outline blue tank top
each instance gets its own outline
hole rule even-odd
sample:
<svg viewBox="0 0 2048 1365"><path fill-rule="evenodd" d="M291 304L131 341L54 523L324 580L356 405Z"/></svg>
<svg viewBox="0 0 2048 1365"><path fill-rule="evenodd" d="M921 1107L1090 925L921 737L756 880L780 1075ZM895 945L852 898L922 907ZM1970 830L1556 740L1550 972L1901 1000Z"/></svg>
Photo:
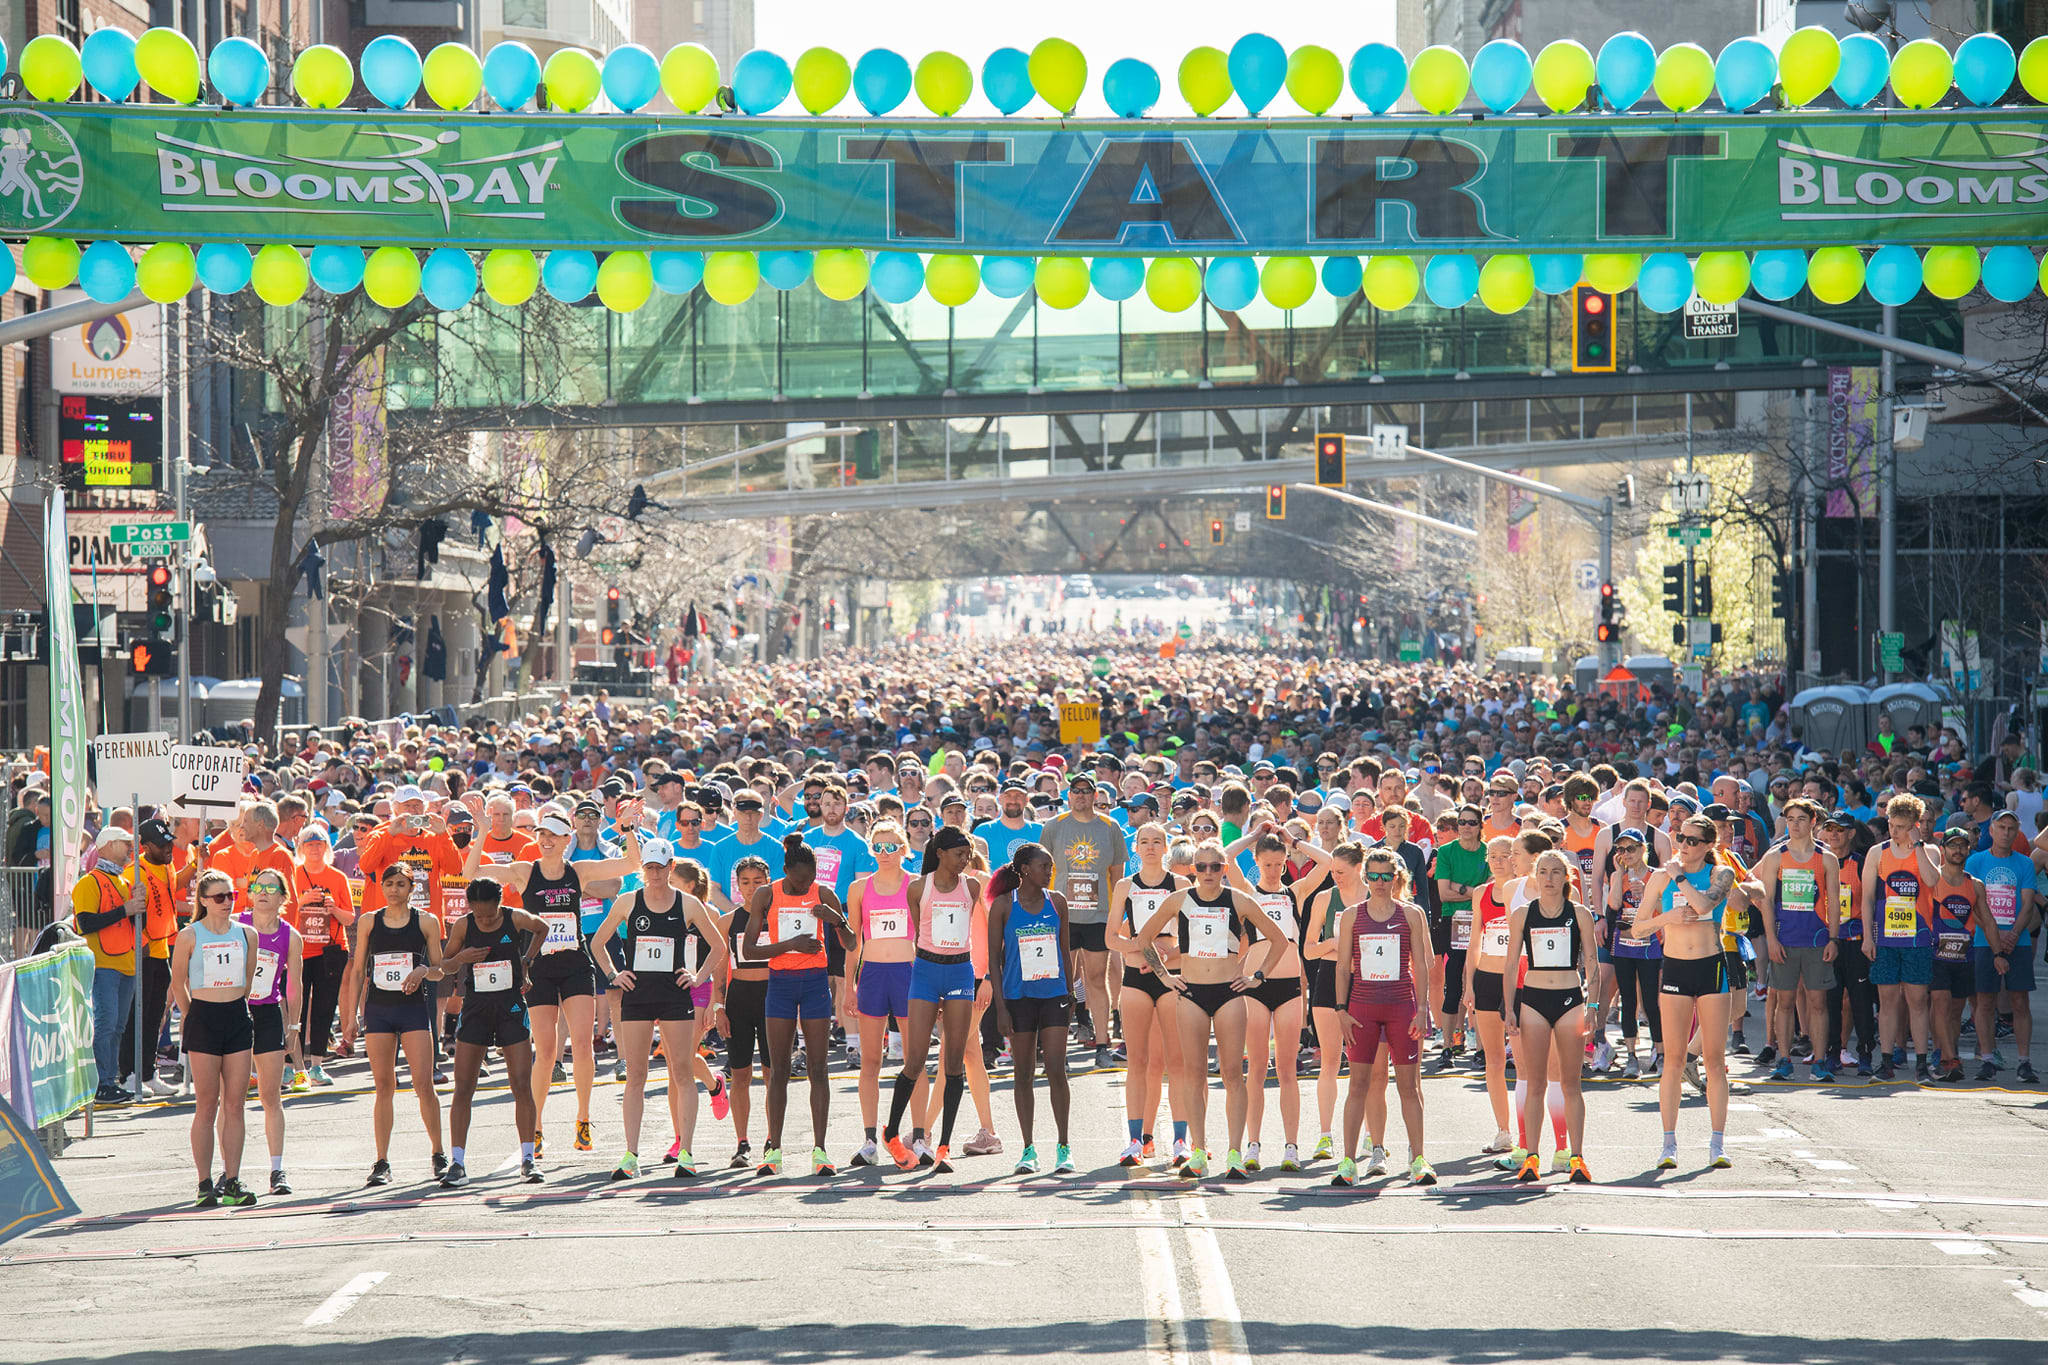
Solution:
<svg viewBox="0 0 2048 1365"><path fill-rule="evenodd" d="M225 932L214 932L207 927L202 918L191 924L194 936L193 948L188 964L188 988L193 989L240 989L248 987L251 967L248 948L248 935L240 921L233 921Z"/></svg>
<svg viewBox="0 0 2048 1365"><path fill-rule="evenodd" d="M1003 992L1006 999L1043 998L1048 1000L1068 995L1065 962L1059 948L1059 917L1048 895L1035 913L1029 912L1015 895L1006 918L1003 971Z"/></svg>
<svg viewBox="0 0 2048 1365"><path fill-rule="evenodd" d="M1704 893L1708 891L1712 875L1716 868L1715 864L1707 863L1696 872L1681 874L1681 878L1697 891ZM1667 882L1662 894L1662 911L1668 913L1674 910L1677 892L1676 881ZM1718 929L1721 924L1726 907L1726 898L1722 897L1712 908L1712 920Z"/></svg>

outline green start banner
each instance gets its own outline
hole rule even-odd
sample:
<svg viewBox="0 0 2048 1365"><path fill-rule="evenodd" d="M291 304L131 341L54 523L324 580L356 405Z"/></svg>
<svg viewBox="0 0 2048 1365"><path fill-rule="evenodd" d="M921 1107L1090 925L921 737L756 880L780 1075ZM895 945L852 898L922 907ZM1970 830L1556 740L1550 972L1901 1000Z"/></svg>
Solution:
<svg viewBox="0 0 2048 1365"><path fill-rule="evenodd" d="M1726 115L1091 121L649 117L554 114L462 115L71 104L0 105L0 235L151 241L599 249L869 249L1008 255L1332 255L1421 249L1540 252L1753 250L1841 245L2031 244L2048 237L2048 118L2041 110Z"/></svg>
<svg viewBox="0 0 2048 1365"><path fill-rule="evenodd" d="M7 1031L6 1047L0 1052L7 1064L2 1077L12 1105L36 1128L74 1113L91 1099L99 1081L93 1050L92 987L94 960L91 949L75 942L52 952L0 967L9 979L0 1000L10 1005L0 1023Z"/></svg>

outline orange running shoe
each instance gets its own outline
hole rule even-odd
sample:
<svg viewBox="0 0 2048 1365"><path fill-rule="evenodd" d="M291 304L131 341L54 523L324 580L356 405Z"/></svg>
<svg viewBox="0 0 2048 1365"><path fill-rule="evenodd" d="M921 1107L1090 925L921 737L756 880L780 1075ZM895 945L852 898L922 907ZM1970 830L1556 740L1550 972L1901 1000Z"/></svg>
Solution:
<svg viewBox="0 0 2048 1365"><path fill-rule="evenodd" d="M1515 1179L1520 1182L1534 1182L1540 1180L1541 1174L1541 1163L1540 1158L1533 1150L1525 1159L1517 1171Z"/></svg>
<svg viewBox="0 0 2048 1365"><path fill-rule="evenodd" d="M941 1144L936 1149L934 1170L938 1173L951 1173L954 1169L949 1160L949 1145Z"/></svg>
<svg viewBox="0 0 2048 1365"><path fill-rule="evenodd" d="M893 1135L886 1138L885 1146L900 1170L912 1170L916 1164L916 1158L899 1135Z"/></svg>
<svg viewBox="0 0 2048 1365"><path fill-rule="evenodd" d="M1594 1183L1588 1168L1582 1157L1575 1155L1570 1160L1570 1174L1569 1178L1571 1183L1586 1184Z"/></svg>

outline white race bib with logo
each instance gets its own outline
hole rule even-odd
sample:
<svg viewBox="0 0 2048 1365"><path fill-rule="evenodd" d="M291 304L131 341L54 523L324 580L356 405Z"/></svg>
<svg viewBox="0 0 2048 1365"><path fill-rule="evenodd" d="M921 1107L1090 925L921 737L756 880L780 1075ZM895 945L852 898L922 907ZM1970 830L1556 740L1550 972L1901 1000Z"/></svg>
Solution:
<svg viewBox="0 0 2048 1365"><path fill-rule="evenodd" d="M1532 969L1549 970L1565 970L1574 966L1570 956L1570 935L1567 927L1552 928L1532 928L1528 930L1529 960Z"/></svg>
<svg viewBox="0 0 2048 1365"><path fill-rule="evenodd" d="M381 989L389 991L402 991L406 980L413 969L412 955L405 953L381 953L375 955L372 965L372 984Z"/></svg>
<svg viewBox="0 0 2048 1365"><path fill-rule="evenodd" d="M1056 932L1049 930L1022 931L1016 936L1019 958L1021 980L1031 982L1056 979L1059 975L1059 968Z"/></svg>
<svg viewBox="0 0 2048 1365"><path fill-rule="evenodd" d="M514 981L514 968L511 962L502 960L477 963L472 970L474 989L479 992L497 992L511 989Z"/></svg>
<svg viewBox="0 0 2048 1365"><path fill-rule="evenodd" d="M900 939L909 937L907 910L899 907L882 910L869 910L866 915L869 940Z"/></svg>
<svg viewBox="0 0 2048 1365"><path fill-rule="evenodd" d="M1220 960L1228 957L1234 946L1228 933L1226 912L1222 909L1211 909L1190 904L1184 912L1188 930L1187 956L1209 960Z"/></svg>
<svg viewBox="0 0 2048 1365"><path fill-rule="evenodd" d="M1255 900L1280 931L1283 938L1292 941L1295 937L1297 928L1293 912L1292 896L1286 892L1272 892L1260 891L1255 894Z"/></svg>
<svg viewBox="0 0 2048 1365"><path fill-rule="evenodd" d="M631 969L637 974L669 972L673 970L674 948L674 939L666 936L639 936L634 939L634 951Z"/></svg>
<svg viewBox="0 0 2048 1365"><path fill-rule="evenodd" d="M1390 983L1398 980L1400 975L1400 935L1392 933L1361 933L1356 936L1358 951L1358 972L1361 980L1379 983Z"/></svg>
<svg viewBox="0 0 2048 1365"><path fill-rule="evenodd" d="M198 947L201 958L201 987L207 989L234 989L244 985L244 942L238 938L234 940L209 942Z"/></svg>
<svg viewBox="0 0 2048 1365"><path fill-rule="evenodd" d="M1482 956L1502 959L1508 951L1509 929L1504 919L1498 919L1489 923L1484 932L1482 942Z"/></svg>
<svg viewBox="0 0 2048 1365"><path fill-rule="evenodd" d="M576 914L564 911L547 911L540 916L549 928L543 946L543 953L555 953L573 950L579 946L579 920Z"/></svg>
<svg viewBox="0 0 2048 1365"><path fill-rule="evenodd" d="M277 981L279 962L278 954L271 950L259 948L257 952L257 966L251 996L257 999L267 999L273 992Z"/></svg>
<svg viewBox="0 0 2048 1365"><path fill-rule="evenodd" d="M967 951L971 916L966 906L954 903L932 907L931 940L935 950L949 953Z"/></svg>
<svg viewBox="0 0 2048 1365"><path fill-rule="evenodd" d="M783 908L778 911L777 927L777 941L782 942L801 937L816 937L816 916L811 910L802 908Z"/></svg>

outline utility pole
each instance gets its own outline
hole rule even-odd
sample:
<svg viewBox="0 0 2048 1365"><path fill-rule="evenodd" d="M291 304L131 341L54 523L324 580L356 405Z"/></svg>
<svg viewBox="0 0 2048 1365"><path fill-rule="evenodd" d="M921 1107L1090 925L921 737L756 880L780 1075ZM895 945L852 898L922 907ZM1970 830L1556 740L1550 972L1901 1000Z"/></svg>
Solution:
<svg viewBox="0 0 2048 1365"><path fill-rule="evenodd" d="M1879 409L1874 452L1879 495L1879 556L1878 613L1880 634L1890 634L1896 630L1897 537L1895 521L1897 478L1893 432L1895 393L1895 357L1890 348L1880 350ZM1886 338L1896 338L1897 308L1887 304L1882 311L1881 331ZM1885 671L1884 682L1894 681L1892 673Z"/></svg>

